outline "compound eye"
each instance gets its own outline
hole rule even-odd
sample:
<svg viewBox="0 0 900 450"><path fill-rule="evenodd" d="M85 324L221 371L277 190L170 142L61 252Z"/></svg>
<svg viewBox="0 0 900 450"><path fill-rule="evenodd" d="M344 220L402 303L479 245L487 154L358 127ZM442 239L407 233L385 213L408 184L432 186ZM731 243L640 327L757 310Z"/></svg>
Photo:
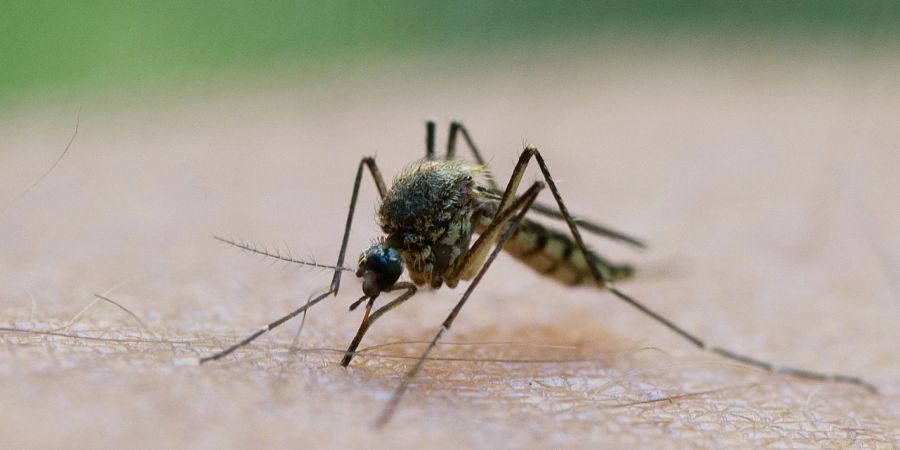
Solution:
<svg viewBox="0 0 900 450"><path fill-rule="evenodd" d="M377 273L381 273L385 272L388 266L389 262L387 257L384 253L380 253L367 258L366 263L368 268L373 271Z"/></svg>
<svg viewBox="0 0 900 450"><path fill-rule="evenodd" d="M398 252L394 248L378 246L372 249L366 260L366 268L376 274L378 283L381 287L385 289L393 285L402 273L402 261Z"/></svg>
<svg viewBox="0 0 900 450"><path fill-rule="evenodd" d="M364 279L363 284L363 289L366 294L371 297L375 297L381 292L389 289L396 283L403 271L403 266L400 254L394 249L385 245L384 243L379 243L372 246L364 252L360 259L360 265L357 272L357 276Z"/></svg>
<svg viewBox="0 0 900 450"><path fill-rule="evenodd" d="M382 267L380 272L383 278L381 281L388 284L390 286L395 283L402 273L403 269L402 262L398 253L391 248L392 254L379 258L379 265Z"/></svg>

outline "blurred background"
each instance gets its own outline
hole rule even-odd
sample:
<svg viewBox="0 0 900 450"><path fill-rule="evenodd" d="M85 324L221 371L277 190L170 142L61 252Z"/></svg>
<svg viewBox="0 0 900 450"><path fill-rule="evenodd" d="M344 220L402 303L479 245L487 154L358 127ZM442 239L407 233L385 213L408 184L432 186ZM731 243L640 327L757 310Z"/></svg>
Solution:
<svg viewBox="0 0 900 450"><path fill-rule="evenodd" d="M0 7L0 339L0 438L11 447L159 448L286 447L489 447L570 446L651 447L890 447L900 441L900 232L900 2L888 1L417 1L228 1L82 2L6 0ZM212 234L241 239L330 263L336 258L356 165L362 155L375 154L386 179L423 155L425 118L436 118L441 149L450 119L462 119L503 183L526 142L541 148L572 211L647 240L651 248L640 252L592 236L589 243L613 260L635 263L638 275L620 287L681 326L728 349L803 368L861 376L882 388L881 398L835 383L810 383L769 375L706 355L601 291L563 288L501 255L446 339L465 345L439 347L435 355L459 357L456 363L430 361L397 417L398 426L375 434L367 427L403 372L416 344L386 346L395 357L360 357L348 371L337 366L334 349L344 348L358 327L360 311L346 312L359 293L358 280L346 276L340 295L316 306L299 341L305 351L290 350L298 324L291 322L221 364L196 367L196 358L218 350L301 303L328 284L330 274L268 264L214 241ZM363 345L430 339L461 290L426 292L378 321ZM365 179L347 261L381 233L372 217L378 198ZM561 360L553 364L488 364L472 358ZM104 294L134 315L94 296Z"/></svg>
<svg viewBox="0 0 900 450"><path fill-rule="evenodd" d="M652 0L622 1L549 2L525 0L488 2L348 1L323 2L305 1L240 2L164 1L151 3L98 1L82 4L58 1L5 1L0 26L3 50L0 54L0 103L5 109L32 101L65 98L89 98L105 93L130 96L174 89L183 90L236 79L287 77L300 84L308 77L349 77L378 67L414 61L426 64L454 63L443 67L454 72L491 61L519 61L549 53L571 55L602 49L613 55L641 50L734 53L759 58L770 52L788 52L795 57L808 57L827 49L847 58L862 60L877 52L893 51L900 28L900 5L891 1L698 1L672 2Z"/></svg>

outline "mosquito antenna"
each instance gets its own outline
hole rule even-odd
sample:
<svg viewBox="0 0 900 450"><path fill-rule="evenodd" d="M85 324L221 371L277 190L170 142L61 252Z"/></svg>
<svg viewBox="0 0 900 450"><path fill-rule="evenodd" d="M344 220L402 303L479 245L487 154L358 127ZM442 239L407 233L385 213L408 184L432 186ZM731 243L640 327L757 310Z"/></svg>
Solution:
<svg viewBox="0 0 900 450"><path fill-rule="evenodd" d="M242 240L234 240L213 235L213 238L217 240L242 250L249 253L261 255L270 258L296 264L326 269L340 270L353 272L352 269L340 266L323 264L317 262L298 259L291 256L289 251L288 256L282 255L280 251L271 252L267 247L261 248Z"/></svg>

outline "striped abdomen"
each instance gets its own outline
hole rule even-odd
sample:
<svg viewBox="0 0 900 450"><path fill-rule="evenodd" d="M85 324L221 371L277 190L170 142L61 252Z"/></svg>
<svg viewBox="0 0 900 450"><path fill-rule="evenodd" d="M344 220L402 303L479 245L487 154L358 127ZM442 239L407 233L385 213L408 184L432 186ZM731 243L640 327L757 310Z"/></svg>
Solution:
<svg viewBox="0 0 900 450"><path fill-rule="evenodd" d="M540 273L570 285L588 284L593 283L593 278L586 259L592 261L607 280L614 281L630 277L634 269L628 265L615 265L590 252L587 259L577 246L569 234L565 234L528 219L524 219L506 243L504 249L511 255Z"/></svg>

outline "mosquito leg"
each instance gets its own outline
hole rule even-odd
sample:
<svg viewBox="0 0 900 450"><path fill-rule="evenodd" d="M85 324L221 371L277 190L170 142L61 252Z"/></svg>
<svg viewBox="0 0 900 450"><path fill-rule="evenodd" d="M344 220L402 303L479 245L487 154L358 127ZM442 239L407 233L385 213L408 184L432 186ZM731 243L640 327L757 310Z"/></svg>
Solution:
<svg viewBox="0 0 900 450"><path fill-rule="evenodd" d="M342 267L344 262L351 228L358 197L364 167L368 168L373 178L381 198L386 195L387 189L380 171L377 166L373 157L363 157L360 162L356 174L352 194L340 250L336 266ZM331 285L331 290L336 295L340 286L341 270L336 270L333 277Z"/></svg>
<svg viewBox="0 0 900 450"><path fill-rule="evenodd" d="M615 230L609 227L580 217L573 218L581 230L586 231L595 235L622 242L640 248L647 248L647 244L640 239L629 235L623 232ZM536 203L532 208L532 211L544 216L557 220L565 221L565 219L555 206L550 206L540 203ZM482 193L488 198L498 200L503 193L498 190L490 190Z"/></svg>
<svg viewBox="0 0 900 450"><path fill-rule="evenodd" d="M511 204L506 208L501 205L491 222L470 249L465 254L458 268L451 277L454 281L458 279L460 271L468 271L480 267L472 282L467 289L460 300L443 323L438 332L410 371L406 373L397 389L375 423L376 427L381 427L387 423L396 409L411 381L421 369L427 357L443 335L447 331L497 255L530 208L534 202L539 192L545 186L540 182L535 182L523 195L514 200L510 200ZM523 166L520 170L516 170L507 186L506 193L512 196L518 188L524 171ZM496 245L490 254L484 253L496 240ZM498 240L496 237L500 231L503 231ZM486 256L485 260L482 255Z"/></svg>
<svg viewBox="0 0 900 450"><path fill-rule="evenodd" d="M365 312L359 330L351 343L341 362L342 367L347 367L352 357L351 356L358 346L364 334L368 329L370 325L369 318L372 308L374 304L375 298L371 296L368 300L365 308ZM361 300L367 299L364 296ZM350 308L352 310L356 304Z"/></svg>
<svg viewBox="0 0 900 450"><path fill-rule="evenodd" d="M543 183L536 183L530 187L528 191L513 202L510 206L495 213L491 221L471 247L461 256L461 260L451 274L445 280L449 286L455 286L460 279L468 280L473 277L483 264L493 243L497 240L510 220L523 203L527 194L532 190L539 190L543 188ZM516 189L521 179L521 172L517 176L515 172L508 186L512 189Z"/></svg>
<svg viewBox="0 0 900 450"><path fill-rule="evenodd" d="M287 315L265 326L238 343L222 351L200 359L201 364L210 361L219 359L248 344L263 334L273 329L288 320L305 311L310 307L330 295L336 295L339 289L345 256L363 173L363 167L368 168L372 176L382 198L386 193L386 187L382 176L373 157L363 157L360 162L355 177L354 184L340 251L329 290L309 301L303 306L293 311Z"/></svg>
<svg viewBox="0 0 900 450"><path fill-rule="evenodd" d="M347 367L351 361L364 335L372 324L385 313L398 306L413 296L416 292L417 288L414 284L406 282L401 282L394 285L391 290L405 289L406 291L397 298L378 309L374 313L369 315L373 301L371 298L367 305L367 309L359 329L347 350L341 362L342 366Z"/></svg>
<svg viewBox="0 0 900 450"><path fill-rule="evenodd" d="M447 280L449 285L454 285L460 279L470 279L482 265L490 249L491 244L495 242L503 230L498 224L507 222L516 209L510 206L515 202L515 194L520 184L529 160L524 151L514 169L503 195L500 199L495 214L487 228L482 232L476 241L463 257L462 261L455 269ZM522 200L524 194L518 201Z"/></svg>
<svg viewBox="0 0 900 450"><path fill-rule="evenodd" d="M876 388L871 384L859 378L851 376L826 374L788 367L782 367L754 358L711 345L648 308L630 296L619 290L609 282L605 280L596 264L587 264L597 284L606 288L618 298L634 307L701 349L715 353L725 358L733 360L768 371L786 374L797 377L823 381L841 382L860 386L873 393L877 392ZM523 153L518 164L525 164L533 156L536 160L544 177L548 187L556 202L560 213L564 218L573 237L578 247L586 255L590 254L583 241L575 221L567 209L543 158L536 148L528 147Z"/></svg>
<svg viewBox="0 0 900 450"><path fill-rule="evenodd" d="M243 340L222 351L206 357L200 358L199 363L201 364L222 358L242 347L247 345L258 337L282 324L301 313L305 312L309 308L328 297L333 292L329 290L312 299L301 307L261 328L261 329L247 337Z"/></svg>
<svg viewBox="0 0 900 450"><path fill-rule="evenodd" d="M450 125L446 160L455 159L457 136L461 134L476 162L487 169L489 185L494 194L498 195L503 192L496 183L489 166L474 143L468 130L461 122L453 121ZM646 248L646 244L639 239L601 224L579 218L575 221L581 229L600 236L627 243L640 248ZM566 220L554 207L537 202L532 206L532 211L557 220Z"/></svg>
<svg viewBox="0 0 900 450"><path fill-rule="evenodd" d="M430 160L434 160L435 140L435 131L436 125L433 120L428 120L426 123L426 159Z"/></svg>
<svg viewBox="0 0 900 450"><path fill-rule="evenodd" d="M647 248L647 244L640 239L608 227L604 225L581 218L574 218L575 221L579 228L593 234L629 244L642 249ZM566 220L555 208L545 205L536 203L531 210L545 216L559 220Z"/></svg>
<svg viewBox="0 0 900 450"><path fill-rule="evenodd" d="M389 421L403 397L411 382L421 370L429 354L435 347L445 332L449 330L457 316L504 245L530 208L544 184L536 181L508 210L497 214L488 228L505 228L494 248L487 258L458 302L442 324L439 330L423 353L419 357L415 365L406 373L389 401L376 420L375 425L378 428L382 427ZM512 211L519 212L512 217Z"/></svg>
<svg viewBox="0 0 900 450"><path fill-rule="evenodd" d="M580 229L598 236L604 237L643 249L647 248L647 244L640 239L609 227L577 216L574 220ZM532 211L544 216L557 220L565 221L565 219L555 206L550 206L540 203L535 203L532 208ZM485 197L498 200L502 194L502 191L490 190L482 193Z"/></svg>
<svg viewBox="0 0 900 450"><path fill-rule="evenodd" d="M446 160L451 160L455 159L457 136L461 134L474 158L479 165L488 169L488 182L492 190L499 192L501 191L493 177L488 164L479 151L465 126L460 121L451 121L446 152Z"/></svg>

